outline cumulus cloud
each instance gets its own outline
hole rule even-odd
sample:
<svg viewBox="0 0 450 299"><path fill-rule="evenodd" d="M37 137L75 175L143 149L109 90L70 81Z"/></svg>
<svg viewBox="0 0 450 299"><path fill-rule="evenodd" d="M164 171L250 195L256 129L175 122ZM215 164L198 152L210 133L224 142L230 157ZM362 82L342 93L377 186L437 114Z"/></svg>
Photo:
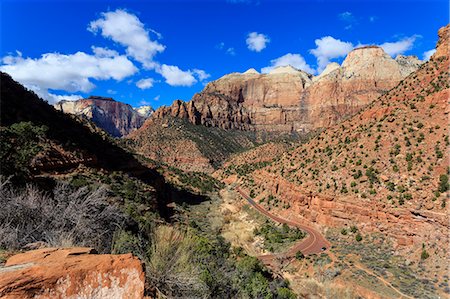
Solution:
<svg viewBox="0 0 450 299"><path fill-rule="evenodd" d="M263 73L267 73L271 71L275 67L291 65L293 67L304 71L313 74L315 73L315 70L308 65L305 60L300 54L295 54L289 53L285 55L272 60L271 61L270 66L262 68L261 71Z"/></svg>
<svg viewBox="0 0 450 299"><path fill-rule="evenodd" d="M78 52L74 54L45 53L39 58L34 59L29 57L25 58L18 54L14 56L10 55L3 58L3 65L0 66L0 70L10 74L13 78L34 91L39 95L50 102L55 99L48 91L49 89L56 90L61 90L69 92L90 92L95 86L90 79L101 80L113 79L119 81L136 73L137 69L131 61L125 56L116 54L118 52L109 52L105 49L95 48L93 55L82 52Z"/></svg>
<svg viewBox="0 0 450 299"><path fill-rule="evenodd" d="M150 78L144 78L146 79L142 79L136 82L136 86L141 89L144 90L144 89L148 89L152 87L153 87L154 81L154 79Z"/></svg>
<svg viewBox="0 0 450 299"><path fill-rule="evenodd" d="M318 71L319 73L323 71L328 63L333 59L346 56L354 47L351 42L345 42L334 38L330 36L326 36L315 40L316 48L309 51L309 52L316 57L318 66Z"/></svg>
<svg viewBox="0 0 450 299"><path fill-rule="evenodd" d="M209 78L210 76L211 75L207 73L203 70L198 69L194 69L192 72L197 76L200 81L203 81Z"/></svg>
<svg viewBox="0 0 450 299"><path fill-rule="evenodd" d="M249 50L253 51L258 52L262 51L270 41L269 37L263 34L255 32L250 32L247 37L246 42L247 45Z"/></svg>
<svg viewBox="0 0 450 299"><path fill-rule="evenodd" d="M425 51L423 54L423 59L424 61L428 61L431 57L436 51L436 49L430 49L432 50Z"/></svg>
<svg viewBox="0 0 450 299"><path fill-rule="evenodd" d="M198 69L183 71L179 67L172 65L168 65L164 64L159 67L156 71L164 77L166 83L172 86L191 86L199 81L198 80L202 81L211 76L204 71Z"/></svg>
<svg viewBox="0 0 450 299"><path fill-rule="evenodd" d="M101 18L91 22L88 27L88 30L94 33L100 32L103 37L108 38L125 47L127 55L142 63L145 69L152 69L156 67L155 63L153 59L156 54L165 50L165 46L156 41L150 40L150 32L155 32L154 30L145 28L144 24L134 15L127 12L121 9L114 10L116 11L105 12L101 14Z"/></svg>
<svg viewBox="0 0 450 299"><path fill-rule="evenodd" d="M414 36L404 38L396 42L386 42L380 45L380 47L382 47L386 53L392 56L395 56L399 54L402 54L407 51L411 49L412 49L414 43L418 36L416 35L412 35Z"/></svg>

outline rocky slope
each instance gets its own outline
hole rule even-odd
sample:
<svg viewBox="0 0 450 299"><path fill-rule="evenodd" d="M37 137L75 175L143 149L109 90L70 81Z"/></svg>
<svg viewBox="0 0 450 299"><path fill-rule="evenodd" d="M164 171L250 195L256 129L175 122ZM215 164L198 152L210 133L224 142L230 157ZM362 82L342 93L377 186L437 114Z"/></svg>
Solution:
<svg viewBox="0 0 450 299"><path fill-rule="evenodd" d="M267 74L260 74L253 69L241 73L232 73L208 84L203 91L197 94L188 102L177 100L171 106L159 108L154 114L153 118L162 118L169 116L186 119L194 124L231 129L265 131L271 131L287 133L296 132L308 132L314 129L331 125L357 112L394 86L407 75L418 68L421 63L416 57L399 56L394 60L380 48L375 46L368 46L356 49L349 53L341 66L336 63L330 64L323 73L316 77L288 66L275 68Z"/></svg>
<svg viewBox="0 0 450 299"><path fill-rule="evenodd" d="M446 244L449 230L447 208L449 151L448 126L450 89L449 82L448 26L439 31L440 38L436 52L430 60L354 117L319 133L309 141L275 158L271 164L243 176L249 189L254 190L255 194L261 193L274 196L291 207L296 214L325 227L344 228L354 224L363 231L382 233L392 237L399 251L408 253L418 258L422 244L433 251L434 259L438 260L446 254L439 249L441 243ZM229 168L225 176L231 174Z"/></svg>
<svg viewBox="0 0 450 299"><path fill-rule="evenodd" d="M183 170L211 173L231 154L254 146L258 143L258 139L256 135L250 132L226 131L219 128L207 128L203 126L196 126L183 119L168 117L161 119L157 118L148 120L143 127L127 136L126 140L131 147L139 154L149 159L176 167Z"/></svg>
<svg viewBox="0 0 450 299"><path fill-rule="evenodd" d="M130 105L120 102L113 100L115 99L96 96L91 96L88 98L75 101L61 101L55 104L55 108L64 112L84 117L92 121L98 126L110 134L115 137L120 137L128 134L132 131L142 126L146 118L147 118L151 115L153 111L151 107L145 106L133 109Z"/></svg>

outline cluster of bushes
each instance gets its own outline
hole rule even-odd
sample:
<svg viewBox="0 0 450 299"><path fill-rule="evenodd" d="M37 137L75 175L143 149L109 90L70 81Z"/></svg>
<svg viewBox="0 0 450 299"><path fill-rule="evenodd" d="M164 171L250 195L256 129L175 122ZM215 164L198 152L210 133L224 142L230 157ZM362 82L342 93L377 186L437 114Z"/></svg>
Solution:
<svg viewBox="0 0 450 299"><path fill-rule="evenodd" d="M65 183L58 183L51 193L46 193L31 185L19 189L11 185L9 181L2 178L0 184L0 203L2 207L0 211L0 248L7 249L18 249L30 243L43 242L50 246L90 246L95 248L100 252L109 252L115 231L124 223L127 217L116 207L107 202L107 191L104 187L92 190L86 187L76 189Z"/></svg>
<svg viewBox="0 0 450 299"><path fill-rule="evenodd" d="M245 255L242 249L231 250L229 243L219 236L212 236L193 227L160 225L153 230L149 238L152 242L146 243L130 233L122 233L120 238L115 241L114 253L132 252L140 257L145 262L147 279L152 287L155 288L156 295L172 298L296 298L286 281L272 278L272 276L257 258Z"/></svg>
<svg viewBox="0 0 450 299"><path fill-rule="evenodd" d="M24 181L30 175L30 171L29 167L32 159L43 149L43 141L46 135L48 128L45 126L37 126L30 122L20 122L7 127L2 127L0 130L0 150L1 172L3 176L10 176L14 175L16 180Z"/></svg>
<svg viewBox="0 0 450 299"><path fill-rule="evenodd" d="M224 171L226 175L230 175L235 173L239 175L237 176L243 177L256 170L259 169L263 168L271 164L271 162L267 161L261 161L263 162L250 163L246 163L239 165L231 165L224 170L226 171Z"/></svg>
<svg viewBox="0 0 450 299"><path fill-rule="evenodd" d="M256 228L253 233L258 236L262 236L264 239L264 245L267 250L273 252L287 244L289 244L305 237L306 235L304 232L297 228L291 228L286 224L281 225L283 226L278 226L271 222L267 220L265 224L260 227L262 228Z"/></svg>
<svg viewBox="0 0 450 299"><path fill-rule="evenodd" d="M168 168L174 173L184 189L200 192L202 194L206 194L217 191L224 188L224 183L204 173L198 172L185 172L173 167Z"/></svg>

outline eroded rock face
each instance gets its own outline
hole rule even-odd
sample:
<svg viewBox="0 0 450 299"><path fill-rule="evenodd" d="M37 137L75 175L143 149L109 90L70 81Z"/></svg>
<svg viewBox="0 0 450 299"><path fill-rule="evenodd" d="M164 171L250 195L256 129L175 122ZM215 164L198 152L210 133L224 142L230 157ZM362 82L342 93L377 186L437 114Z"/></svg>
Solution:
<svg viewBox="0 0 450 299"><path fill-rule="evenodd" d="M141 262L130 254L115 255L97 254L90 248L46 248L31 251L10 257L7 261L5 267L0 268L0 297L9 299L16 298L24 299L29 298L132 298L143 298L144 292L144 274Z"/></svg>
<svg viewBox="0 0 450 299"><path fill-rule="evenodd" d="M419 67L421 63L417 58L400 56L395 61L379 47L369 46L356 49L349 53L341 66L332 62L320 75L316 77L289 66L275 68L269 74L260 74L253 68L243 73L232 73L208 84L203 91L197 94L188 103L178 100L169 107L162 107L155 112L154 118L169 116L187 119L194 124L219 127L225 129L285 132L307 132L317 128L331 125L348 116L352 115L366 106L382 94L397 85L400 80Z"/></svg>
<svg viewBox="0 0 450 299"><path fill-rule="evenodd" d="M54 105L55 108L64 112L81 116L93 121L98 126L110 134L115 137L120 137L126 135L142 126L146 118L151 115L152 111L146 107L135 110L130 105L116 101L111 98L107 98L95 96L92 96L86 99L82 99L75 101L61 101Z"/></svg>

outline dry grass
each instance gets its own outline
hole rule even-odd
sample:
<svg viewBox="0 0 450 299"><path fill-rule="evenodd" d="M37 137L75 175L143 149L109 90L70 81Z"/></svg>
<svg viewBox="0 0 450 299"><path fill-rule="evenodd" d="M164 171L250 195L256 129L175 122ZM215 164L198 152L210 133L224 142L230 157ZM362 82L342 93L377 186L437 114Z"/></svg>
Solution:
<svg viewBox="0 0 450 299"><path fill-rule="evenodd" d="M163 225L156 228L151 239L153 243L151 247L147 263L147 275L151 283L158 291L160 297L169 298L183 296L198 298L207 297L207 286L199 279L200 275L199 271L193 263L192 264L195 241L191 236L172 227Z"/></svg>

